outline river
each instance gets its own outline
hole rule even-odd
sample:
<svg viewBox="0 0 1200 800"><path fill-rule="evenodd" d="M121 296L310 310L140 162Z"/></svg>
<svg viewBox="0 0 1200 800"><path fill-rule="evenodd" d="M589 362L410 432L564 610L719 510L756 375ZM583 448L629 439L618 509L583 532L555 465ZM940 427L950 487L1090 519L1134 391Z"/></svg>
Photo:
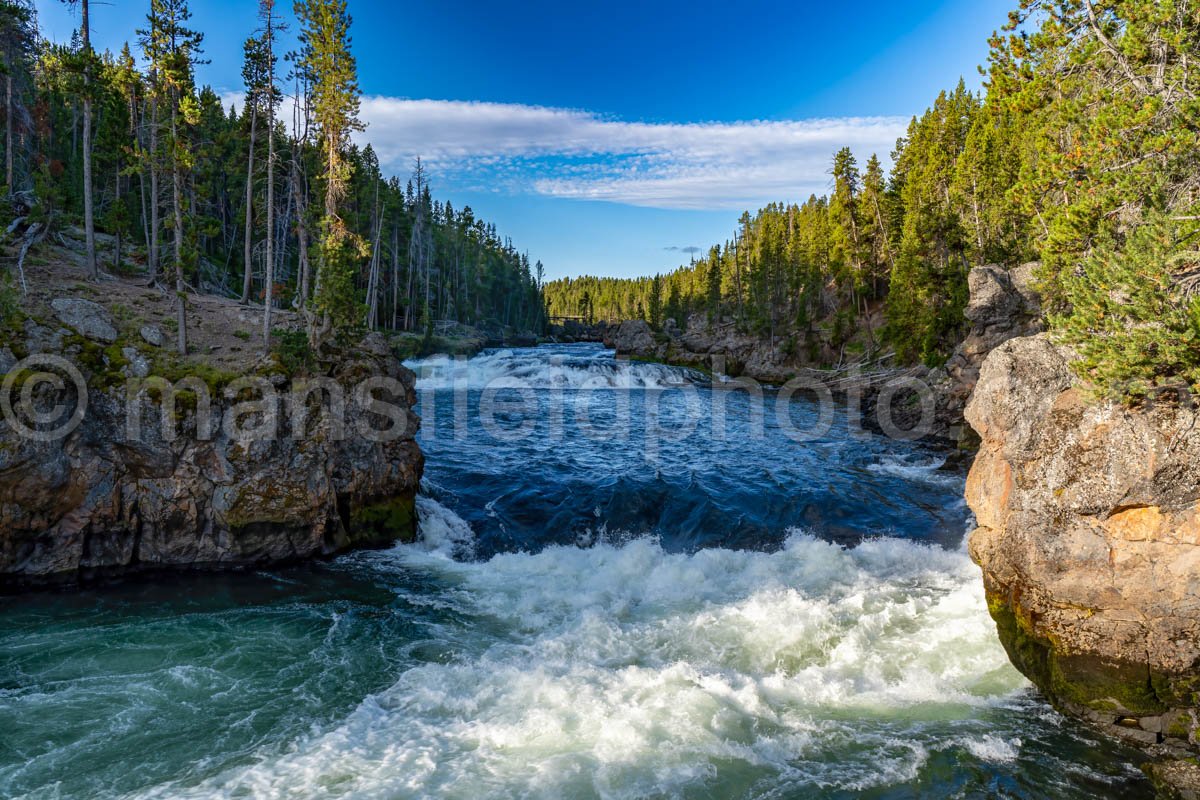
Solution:
<svg viewBox="0 0 1200 800"><path fill-rule="evenodd" d="M1132 754L1054 713L1008 663L987 613L979 575L962 546L970 516L961 499L964 476L936 450L859 431L845 412L767 390L762 399L677 368L620 362L595 345L488 352L469 361L436 358L416 363L427 465L419 542L292 568L241 574L197 575L0 599L0 798L675 798L1152 797Z"/></svg>

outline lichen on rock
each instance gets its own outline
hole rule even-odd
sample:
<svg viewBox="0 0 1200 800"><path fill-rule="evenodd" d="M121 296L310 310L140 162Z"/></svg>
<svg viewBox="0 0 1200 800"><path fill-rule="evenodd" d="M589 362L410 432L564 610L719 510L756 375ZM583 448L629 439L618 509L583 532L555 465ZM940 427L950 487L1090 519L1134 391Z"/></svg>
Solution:
<svg viewBox="0 0 1200 800"><path fill-rule="evenodd" d="M1200 423L1198 411L1176 401L1135 408L1096 399L1075 384L1069 365L1074 355L1044 335L1011 340L997 348L984 363L965 416L983 440L968 480L967 498L979 525L970 538L971 555L982 568L991 612L1012 662L1060 709L1159 755L1200 751Z"/></svg>

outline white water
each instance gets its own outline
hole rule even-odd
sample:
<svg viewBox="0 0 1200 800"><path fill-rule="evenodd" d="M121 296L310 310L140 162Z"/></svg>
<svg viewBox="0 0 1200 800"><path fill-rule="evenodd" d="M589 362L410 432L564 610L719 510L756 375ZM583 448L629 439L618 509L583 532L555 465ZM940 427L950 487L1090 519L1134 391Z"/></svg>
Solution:
<svg viewBox="0 0 1200 800"><path fill-rule="evenodd" d="M500 350L466 359L441 355L405 363L418 375L417 388L421 390L448 389L520 388L541 389L659 389L679 386L684 372L679 369L659 364L586 358L582 359L561 355L548 357L534 350Z"/></svg>
<svg viewBox="0 0 1200 800"><path fill-rule="evenodd" d="M962 479L958 475L942 471L946 462L944 458L938 458L922 461L911 457L893 456L885 456L881 462L867 466L869 471L901 478L908 481L917 481L939 486L956 487L961 485Z"/></svg>
<svg viewBox="0 0 1200 800"><path fill-rule="evenodd" d="M484 797L811 796L814 790L860 790L912 780L935 752L958 749L983 762L1008 763L1020 755L1021 739L968 725L981 710L1007 701L1025 683L1008 664L986 610L976 570L964 554L883 538L848 550L796 532L778 553L702 550L691 555L669 554L651 540L500 555L485 563L461 563L449 557L468 544L469 526L442 505L421 501L423 542L368 556L379 569L421 572L446 587L436 598L472 620L459 657L410 669L390 688L366 699L340 724L246 768L234 770L195 788L164 785L147 797L357 798ZM966 733L946 734L956 721L967 725Z"/></svg>

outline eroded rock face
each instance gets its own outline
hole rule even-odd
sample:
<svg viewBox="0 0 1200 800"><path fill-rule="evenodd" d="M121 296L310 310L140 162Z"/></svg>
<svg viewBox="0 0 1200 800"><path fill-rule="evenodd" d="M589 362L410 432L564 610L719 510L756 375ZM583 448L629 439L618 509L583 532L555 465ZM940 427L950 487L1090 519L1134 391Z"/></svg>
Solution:
<svg viewBox="0 0 1200 800"><path fill-rule="evenodd" d="M81 425L62 440L42 442L18 435L11 426L0 423L0 589L11 590L42 583L65 582L128 571L268 564L335 553L356 546L375 545L416 536L414 503L424 461L414 437L420 423L411 410L415 401L414 376L378 342L366 342L329 371L331 394L340 386L346 400L343 437L333 416L315 412L305 421L303 434L288 402L294 387L279 375L262 379L279 388L278 436L249 442L230 435L229 419L250 396L213 392L211 436L203 435L198 424L200 381L182 391L166 416L179 424L176 438L163 429L162 394L142 393L132 432L124 384L97 389L96 376L80 365L89 381L88 410ZM388 401L392 417L382 415L361 390L363 379L394 379L399 397L385 389L373 390L373 398ZM359 428L386 434L363 436Z"/></svg>
<svg viewBox="0 0 1200 800"><path fill-rule="evenodd" d="M1200 423L1200 414L1177 403L1132 410L1119 404L1095 401L1074 385L1068 364L1073 354L1053 344L1045 334L1002 343L985 361L965 416L983 441L968 480L967 499L979 523L969 542L972 555L982 568L991 611L1011 660L1062 710L1085 719L1113 734L1161 753L1200 751Z"/></svg>

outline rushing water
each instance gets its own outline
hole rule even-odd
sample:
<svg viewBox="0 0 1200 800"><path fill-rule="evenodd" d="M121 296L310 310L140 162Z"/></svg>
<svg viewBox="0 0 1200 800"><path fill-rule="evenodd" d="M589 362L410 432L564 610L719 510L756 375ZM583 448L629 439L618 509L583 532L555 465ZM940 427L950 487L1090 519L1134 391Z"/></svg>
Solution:
<svg viewBox="0 0 1200 800"><path fill-rule="evenodd" d="M749 394L699 385L690 373L655 365L621 364L596 347L577 347L488 353L467 363L438 358L418 364L428 463L421 542L287 570L178 579L0 600L0 798L42 798L524 798L1150 797L1130 754L1052 713L1009 665L986 613L977 570L963 552L962 476L920 447L853 432L841 417L822 433L819 408L767 392L762 415Z"/></svg>

